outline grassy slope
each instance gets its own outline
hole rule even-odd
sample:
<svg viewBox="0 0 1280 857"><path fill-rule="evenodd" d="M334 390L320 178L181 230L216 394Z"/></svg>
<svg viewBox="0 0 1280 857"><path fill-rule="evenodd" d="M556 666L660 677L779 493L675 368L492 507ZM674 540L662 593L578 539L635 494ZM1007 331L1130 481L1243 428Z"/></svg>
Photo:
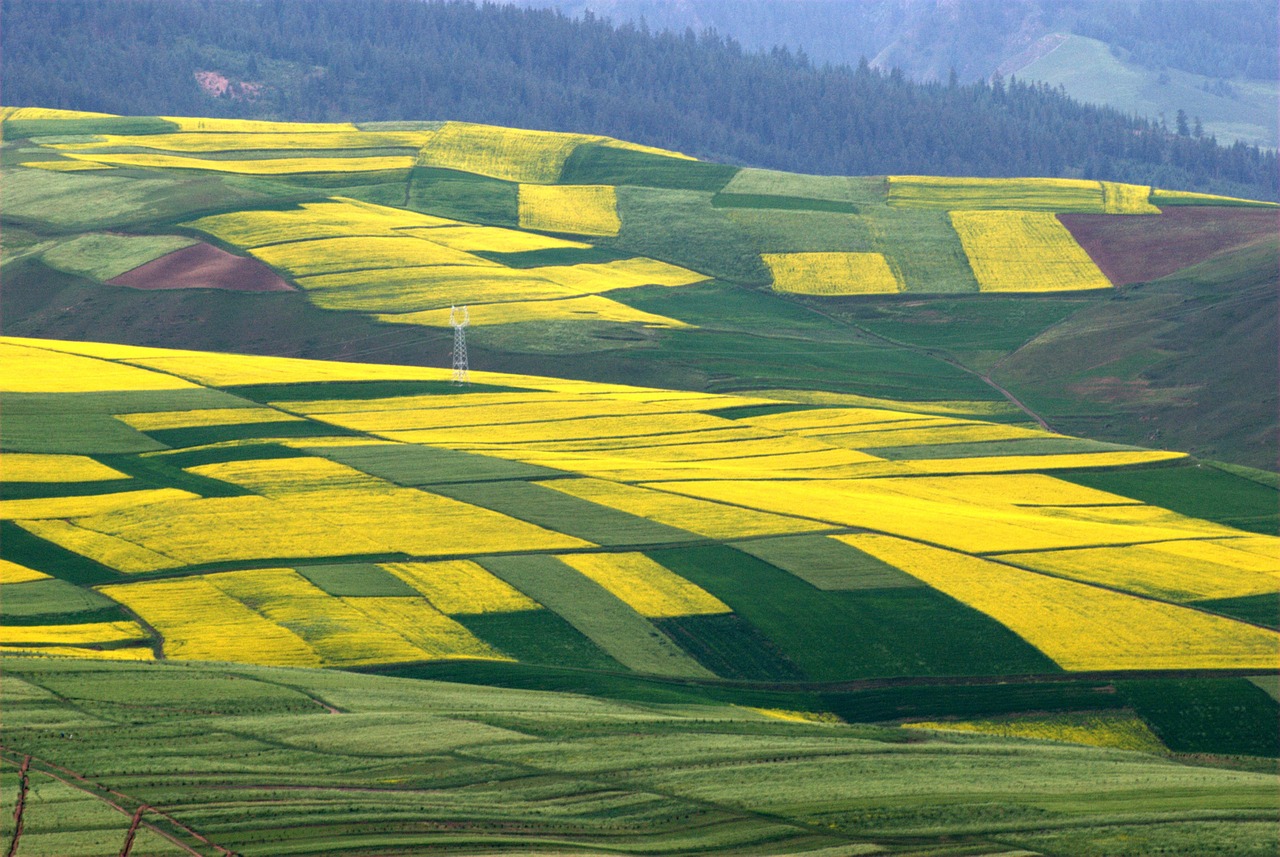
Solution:
<svg viewBox="0 0 1280 857"><path fill-rule="evenodd" d="M896 853L973 854L1028 848L1077 852L1069 842L1114 839L1106 854L1137 855L1194 841L1200 855L1273 853L1276 800L1271 777L1264 774L1190 767L1150 755L1022 740L856 726L784 722L731 706L599 701L577 696L302 670L161 665L141 666L7 658L5 668L6 738L4 788L17 793L16 764L29 752L31 789L24 811L24 846L70 855L84 852L88 811L58 818L52 773L69 781L84 804L102 814L97 835L113 849L122 843L131 813L145 801L144 836L154 826L203 855L218 846L250 854L349 853L409 854L431 846L455 853L490 853L505 846L534 852L589 848L598 852L747 854L860 853L859 845ZM123 811L113 815L99 797L108 797ZM90 773L89 781L73 779L67 770ZM1190 801L1200 818L1184 820Z"/></svg>

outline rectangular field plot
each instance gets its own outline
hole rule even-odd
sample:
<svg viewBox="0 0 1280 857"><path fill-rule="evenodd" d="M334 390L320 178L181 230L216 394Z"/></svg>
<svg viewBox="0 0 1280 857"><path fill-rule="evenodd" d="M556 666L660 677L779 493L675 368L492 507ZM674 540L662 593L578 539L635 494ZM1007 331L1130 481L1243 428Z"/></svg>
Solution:
<svg viewBox="0 0 1280 857"><path fill-rule="evenodd" d="M147 391L192 389L196 386L189 381L159 372L40 347L17 344L19 340L7 339L0 342L0 358L14 370L6 372L0 388L4 393L71 393L117 391Z"/></svg>
<svg viewBox="0 0 1280 857"><path fill-rule="evenodd" d="M590 321L640 324L653 328L681 328L690 326L679 320L634 309L622 303L597 295L526 301L515 300L470 306L470 325L480 326L553 321ZM383 322L420 325L445 328L450 326L451 310L440 309L413 313L379 314L376 319Z"/></svg>
<svg viewBox="0 0 1280 857"><path fill-rule="evenodd" d="M1280 650L1280 634L1186 608L1030 572L975 557L886 536L856 535L841 538L925 581L929 585L986 614L1012 630L1067 670L1273 668Z"/></svg>
<svg viewBox="0 0 1280 857"><path fill-rule="evenodd" d="M312 302L323 309L377 311L389 313L409 313L446 308L454 305L566 299L580 296L583 290L553 282L528 271L494 266L486 267L467 264L438 264L430 263L300 277L297 282L306 290Z"/></svg>
<svg viewBox="0 0 1280 857"><path fill-rule="evenodd" d="M297 573L329 595L340 597L413 597L419 595L418 591L384 568L372 563L352 563L328 565L301 565L296 568Z"/></svg>
<svg viewBox="0 0 1280 857"><path fill-rule="evenodd" d="M832 681L870 676L1023 673L1054 671L1053 663L985 615L924 587L853 591L821 591L795 576L730 547L712 546L653 551L649 556L727 603L738 616L752 624L813 681Z"/></svg>
<svg viewBox="0 0 1280 857"><path fill-rule="evenodd" d="M607 654L573 625L552 610L538 609L509 613L462 614L453 618L493 648L523 663L615 672L622 672L627 668Z"/></svg>
<svg viewBox="0 0 1280 857"><path fill-rule="evenodd" d="M187 223L188 227L200 230L236 246L250 248L284 242L360 236L394 236L396 229L445 226L455 222L414 212L347 199L338 198L331 201L302 203L294 209L253 211L244 211L207 217Z"/></svg>
<svg viewBox="0 0 1280 857"><path fill-rule="evenodd" d="M830 537L814 535L801 535L750 540L734 543L733 547L792 574L821 590L851 590L923 586L920 581L860 550Z"/></svg>
<svg viewBox="0 0 1280 857"><path fill-rule="evenodd" d="M525 520L537 525L602 545L649 545L679 543L697 540L698 536L688 530L660 523L645 516L633 514L553 489L550 485L521 481L466 483L433 486L433 490L445 496Z"/></svg>
<svg viewBox="0 0 1280 857"><path fill-rule="evenodd" d="M460 265L474 267L498 267L493 262L419 238L394 236L328 238L270 245L253 249L253 255L270 265L284 270L297 277L372 269L415 267L441 265Z"/></svg>
<svg viewBox="0 0 1280 857"><path fill-rule="evenodd" d="M428 142L419 153L417 163L422 166L450 169L518 182L553 183L559 180L566 159L579 145L589 142L601 142L606 138L531 130L514 129L460 122L447 122Z"/></svg>
<svg viewBox="0 0 1280 857"><path fill-rule="evenodd" d="M723 602L640 553L600 553L596 554L568 554L559 556L560 561L591 579L646 618L665 618L726 613L731 611Z"/></svg>
<svg viewBox="0 0 1280 857"><path fill-rule="evenodd" d="M195 170L252 175L276 175L318 173L352 173L394 170L407 170L415 164L413 156L405 155L362 157L287 157L239 160L206 158L158 153L87 153L65 152L68 158L109 166Z"/></svg>
<svg viewBox="0 0 1280 857"><path fill-rule="evenodd" d="M1050 212L1073 211L1102 213L1107 209L1102 182L1087 180L1043 178L1016 179L922 176L888 176L888 201L891 206L951 210L1012 209Z"/></svg>
<svg viewBox="0 0 1280 857"><path fill-rule="evenodd" d="M1112 284L1063 225L1051 213L1019 211L952 211L950 216L982 292L1053 292L1112 288Z"/></svg>
<svg viewBox="0 0 1280 857"><path fill-rule="evenodd" d="M554 557L546 556L525 556L521 557L497 557L480 560L485 568L557 613L609 655L630 669L642 673L681 677L711 678L713 674L655 629L652 624L606 590Z"/></svg>
<svg viewBox="0 0 1280 857"><path fill-rule="evenodd" d="M84 455L8 453L4 457L3 469L0 473L0 480L7 483L22 482L82 482L103 481L127 478L126 474Z"/></svg>
<svg viewBox="0 0 1280 857"><path fill-rule="evenodd" d="M761 512L753 509L699 500L675 494L596 479L565 479L537 483L558 491L664 524L717 539L765 535L791 534L829 529L828 525L812 520Z"/></svg>
<svg viewBox="0 0 1280 857"><path fill-rule="evenodd" d="M550 185L520 184L518 195L520 228L562 233L598 236L616 236L620 228L615 187L608 185Z"/></svg>
<svg viewBox="0 0 1280 857"><path fill-rule="evenodd" d="M559 471L513 461L439 447L389 443L385 444L345 447L329 447L313 450L316 454L401 485L412 486L478 482L493 480L519 480L558 475ZM509 514L508 510L485 506ZM457 499L466 499L452 494Z"/></svg>
<svg viewBox="0 0 1280 857"><path fill-rule="evenodd" d="M898 293L904 289L900 278L892 269L882 253L814 252L766 254L762 257L773 277L773 288L777 291L810 295L831 296L858 294Z"/></svg>
<svg viewBox="0 0 1280 857"><path fill-rule="evenodd" d="M381 568L412 589L412 593L425 597L435 609L452 616L518 612L538 609L540 605L476 563L468 560L459 560L431 563L386 563Z"/></svg>
<svg viewBox="0 0 1280 857"><path fill-rule="evenodd" d="M51 519L22 521L17 524L33 535L120 572L129 573L149 572L178 567L184 564L181 560L157 552L117 537L78 526L67 520Z"/></svg>
<svg viewBox="0 0 1280 857"><path fill-rule="evenodd" d="M1166 600L1179 601L1234 598L1280 592L1280 549L1273 559L1248 554L1205 541L1172 541L1145 545L1001 555L1000 559L1022 567Z"/></svg>

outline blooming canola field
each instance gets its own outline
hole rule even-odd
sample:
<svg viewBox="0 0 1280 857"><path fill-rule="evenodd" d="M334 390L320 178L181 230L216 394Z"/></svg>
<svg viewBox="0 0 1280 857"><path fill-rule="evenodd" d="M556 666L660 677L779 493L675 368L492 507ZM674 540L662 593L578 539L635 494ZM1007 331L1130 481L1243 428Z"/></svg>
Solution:
<svg viewBox="0 0 1280 857"><path fill-rule="evenodd" d="M804 562L786 560L798 550L842 556L826 574L852 575L873 563L952 605L1005 629L1018 649L1064 671L1270 668L1280 650L1276 631L1214 606L1217 599L1274 597L1280 589L1279 541L1059 478L1081 468L1186 467L1175 453L1053 450L1070 440L1040 430L880 408L786 403L758 396L689 393L510 374L474 373L470 385L449 385L445 370L170 351L126 346L6 338L6 395L99 396L139 451L102 460L70 438L58 453L27 452L6 440L5 579L6 603L32 603L30 618L0 639L0 649L298 666L345 666L455 660L522 661L532 656L482 617L557 615L581 648L611 650L613 633L657 635L653 658L679 657L687 670L733 678L732 659L711 655L730 620L767 639L777 632L738 599L741 586L800 586L814 606L776 607L797 624L815 607L841 615L848 586L809 590ZM814 677L882 675L874 663L834 651L820 664L789 666ZM1038 454L974 455L970 443L988 437L1039 444ZM776 581L732 582L747 566L776 558ZM601 606L582 616L567 607L585 598ZM164 395L164 409L143 410L144 397ZM668 670L638 658L632 670ZM792 659L783 635L775 658ZM937 457L950 440L957 452Z"/></svg>

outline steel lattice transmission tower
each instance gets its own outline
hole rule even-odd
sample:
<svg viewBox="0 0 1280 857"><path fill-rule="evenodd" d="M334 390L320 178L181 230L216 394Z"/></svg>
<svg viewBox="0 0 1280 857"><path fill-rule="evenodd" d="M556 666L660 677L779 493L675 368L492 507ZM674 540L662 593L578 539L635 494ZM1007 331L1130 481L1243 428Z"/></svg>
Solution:
<svg viewBox="0 0 1280 857"><path fill-rule="evenodd" d="M465 333L465 329L469 323L469 307L464 306L459 314L457 307L451 307L450 323L454 331L453 362L453 383L464 384L469 380L469 372Z"/></svg>

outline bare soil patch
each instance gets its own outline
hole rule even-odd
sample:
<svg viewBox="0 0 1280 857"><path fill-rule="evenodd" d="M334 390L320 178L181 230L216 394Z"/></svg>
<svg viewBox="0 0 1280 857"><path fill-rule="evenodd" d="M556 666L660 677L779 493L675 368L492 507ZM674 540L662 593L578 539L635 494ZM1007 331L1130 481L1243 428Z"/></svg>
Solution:
<svg viewBox="0 0 1280 857"><path fill-rule="evenodd" d="M237 256L206 243L200 243L174 251L107 281L111 284L146 290L169 289L215 289L254 292L294 291L293 287L262 262L252 258Z"/></svg>
<svg viewBox="0 0 1280 857"><path fill-rule="evenodd" d="M1104 273L1116 286L1155 280L1205 260L1222 252L1243 246L1276 233L1280 223L1280 213L1272 209L1233 207L1170 206L1159 215L1118 216L1099 214L1062 214L1058 217Z"/></svg>

